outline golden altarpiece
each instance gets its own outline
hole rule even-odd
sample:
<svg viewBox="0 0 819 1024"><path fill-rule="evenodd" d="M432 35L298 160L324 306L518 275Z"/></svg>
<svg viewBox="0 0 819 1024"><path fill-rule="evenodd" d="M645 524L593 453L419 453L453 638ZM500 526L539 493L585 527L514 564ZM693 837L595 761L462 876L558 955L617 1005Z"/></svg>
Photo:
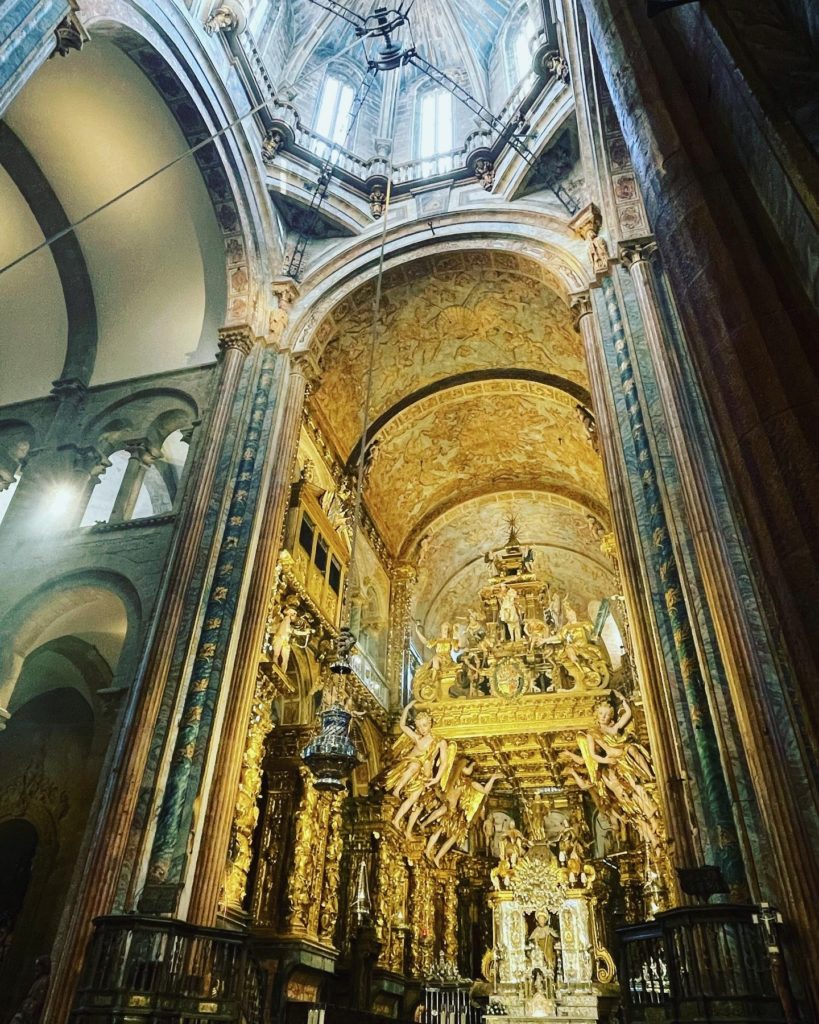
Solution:
<svg viewBox="0 0 819 1024"><path fill-rule="evenodd" d="M642 713L626 662L615 672L599 633L610 606L605 600L594 623L577 611L569 594L534 570L533 553L519 542L513 522L505 548L486 554L485 584L478 594L465 595L465 616L426 634L416 625L413 645L427 657L414 673L411 702L391 715L386 694L364 670L339 679L329 672L349 554L349 495L342 484L321 489L307 465L293 491L246 753L223 895L224 917L249 924L270 979L268 997L285 1019L301 1020L299 1006L329 1002L417 1020L467 1022L501 1014L510 1020L604 1021L617 1003L618 986L612 953L613 927L664 905L667 870L666 844ZM347 793L321 792L300 756L322 706L342 702L353 714L351 736L360 756ZM407 643L411 623L407 621L388 624L389 635Z"/></svg>

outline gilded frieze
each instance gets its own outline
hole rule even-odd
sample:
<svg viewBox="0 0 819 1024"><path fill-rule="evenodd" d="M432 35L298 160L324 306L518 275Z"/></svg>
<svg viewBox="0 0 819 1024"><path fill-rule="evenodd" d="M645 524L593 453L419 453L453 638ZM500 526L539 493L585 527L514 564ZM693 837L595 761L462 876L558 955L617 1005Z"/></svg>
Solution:
<svg viewBox="0 0 819 1024"><path fill-rule="evenodd" d="M537 481L539 488L570 496L599 510L607 505L601 462L589 445L576 415L574 401L561 391L528 381L503 380L468 384L442 392L416 403L393 419L378 436L378 462L368 478L366 502L389 548L397 552L417 523L445 511L456 502L494 491L525 488Z"/></svg>
<svg viewBox="0 0 819 1024"><path fill-rule="evenodd" d="M457 374L510 366L550 372L586 387L585 363L578 337L572 329L567 306L555 292L510 270L496 268L478 253L467 267L461 259L452 269L417 266L412 274L387 274L382 297L382 325L374 373L372 414L376 417L406 396L430 383ZM322 380L313 400L333 443L346 455L361 433L360 413L372 328L372 287L361 288L334 311L335 338L321 356Z"/></svg>

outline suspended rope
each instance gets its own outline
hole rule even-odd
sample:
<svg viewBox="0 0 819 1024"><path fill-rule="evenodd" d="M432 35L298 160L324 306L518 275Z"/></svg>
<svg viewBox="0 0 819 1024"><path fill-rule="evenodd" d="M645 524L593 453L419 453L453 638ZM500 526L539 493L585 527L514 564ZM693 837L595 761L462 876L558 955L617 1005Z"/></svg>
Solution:
<svg viewBox="0 0 819 1024"><path fill-rule="evenodd" d="M389 156L386 190L378 262L372 311L372 326L364 398L362 406L362 433L358 460L350 551L350 567L345 584L342 603L341 620L349 628L350 583L354 570L363 499L363 488L370 423L370 414L372 399L375 358L379 334L388 219L392 193L392 144ZM399 72L398 90L400 94L402 68Z"/></svg>

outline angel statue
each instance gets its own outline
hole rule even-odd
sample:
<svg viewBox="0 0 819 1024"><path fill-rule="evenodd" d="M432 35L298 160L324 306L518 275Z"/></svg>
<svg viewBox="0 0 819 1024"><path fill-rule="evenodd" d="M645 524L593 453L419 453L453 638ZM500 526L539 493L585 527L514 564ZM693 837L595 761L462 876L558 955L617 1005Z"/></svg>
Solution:
<svg viewBox="0 0 819 1024"><path fill-rule="evenodd" d="M498 865L490 871L490 879L494 889L500 890L509 886L511 877L518 863L530 845L529 841L519 829L513 827L506 830L500 838L499 845L500 856Z"/></svg>
<svg viewBox="0 0 819 1024"><path fill-rule="evenodd" d="M425 792L438 786L447 768L447 742L435 736L432 730L433 722L431 717L425 710L416 713L413 728L408 723L408 714L417 702L412 700L403 710L399 722L402 734L394 743L392 752L394 763L384 776L384 786L394 797L404 798L393 819L393 824L398 826Z"/></svg>
<svg viewBox="0 0 819 1024"><path fill-rule="evenodd" d="M303 625L295 625L299 614L296 608L288 607L282 611L279 623L272 636L271 647L273 663L279 666L283 673L287 671L291 650L296 638L306 640L310 634L310 629Z"/></svg>
<svg viewBox="0 0 819 1024"><path fill-rule="evenodd" d="M625 697L618 691L614 691L620 702L620 715L616 718L611 702L605 701L598 706L596 726L577 736L580 755L565 750L559 757L564 763L563 773L574 780L579 787L589 792L603 813L621 823L629 822L635 826L652 849L657 849L661 841L660 810L648 787L655 781L650 753L633 735L633 713ZM585 769L585 777L576 769Z"/></svg>
<svg viewBox="0 0 819 1024"><path fill-rule="evenodd" d="M437 822L437 829L430 835L425 852L439 868L445 855L457 844L464 841L474 820L488 797L496 781L501 778L501 774L492 774L485 784L473 779L475 762L460 757L454 768L444 792L443 810L434 812L423 824L427 825Z"/></svg>
<svg viewBox="0 0 819 1024"><path fill-rule="evenodd" d="M570 682L569 689L581 688L586 689L602 688L608 685L610 675L604 654L596 642L591 639L589 622L577 622L575 616L575 621L566 623L559 631L560 644L555 649L555 662L560 668L563 674Z"/></svg>
<svg viewBox="0 0 819 1024"><path fill-rule="evenodd" d="M586 734L592 756L601 764L618 763L626 776L638 778L645 782L654 782L654 772L649 751L633 737L633 712L625 696L618 690L613 693L620 699L620 713L616 720L614 709L609 701L602 702L597 708L597 726Z"/></svg>
<svg viewBox="0 0 819 1024"><path fill-rule="evenodd" d="M413 682L415 694L422 695L422 689L429 692L429 698L434 698L437 694L437 684L445 668L454 668L452 654L458 647L457 638L452 635L450 622L443 622L440 629L440 637L428 639L421 631L420 622L416 620L416 633L423 646L433 651L432 657L417 669Z"/></svg>

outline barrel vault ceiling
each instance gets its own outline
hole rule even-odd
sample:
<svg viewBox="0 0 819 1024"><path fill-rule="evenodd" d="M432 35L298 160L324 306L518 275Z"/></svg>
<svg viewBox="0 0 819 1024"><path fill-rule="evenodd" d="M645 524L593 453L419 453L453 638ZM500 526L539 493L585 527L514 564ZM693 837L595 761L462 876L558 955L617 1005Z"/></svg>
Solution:
<svg viewBox="0 0 819 1024"><path fill-rule="evenodd" d="M611 565L600 552L591 525L609 523L602 463L589 441L576 407L588 403L584 356L565 301L533 260L506 253L471 251L421 258L392 270L385 277L375 353L368 435L368 468L363 499L393 558L420 563L415 613L433 626L464 611L487 576L482 554L505 543L510 515L516 516L521 541L534 547L538 568L584 604L612 593ZM327 342L318 357L322 376L310 400L313 414L341 461L352 467L358 458L372 327L372 285L365 285L337 305L317 333Z"/></svg>

